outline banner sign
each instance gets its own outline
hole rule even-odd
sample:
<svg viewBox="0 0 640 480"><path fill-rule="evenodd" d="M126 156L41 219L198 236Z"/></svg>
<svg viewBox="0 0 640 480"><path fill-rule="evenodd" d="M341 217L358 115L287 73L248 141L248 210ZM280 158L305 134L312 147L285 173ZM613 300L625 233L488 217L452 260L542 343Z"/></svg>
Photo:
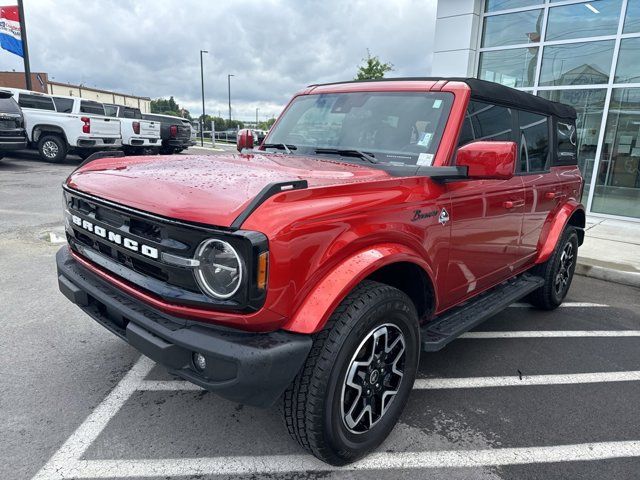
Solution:
<svg viewBox="0 0 640 480"><path fill-rule="evenodd" d="M18 6L5 6L0 8L0 47L3 49L22 57L24 57L21 37L21 30L19 20Z"/></svg>

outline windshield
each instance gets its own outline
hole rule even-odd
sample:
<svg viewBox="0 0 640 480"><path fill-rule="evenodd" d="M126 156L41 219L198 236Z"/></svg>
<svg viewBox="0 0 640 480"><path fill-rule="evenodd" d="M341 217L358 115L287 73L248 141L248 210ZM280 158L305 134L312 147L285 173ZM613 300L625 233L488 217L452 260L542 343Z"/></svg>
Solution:
<svg viewBox="0 0 640 480"><path fill-rule="evenodd" d="M451 93L401 92L354 92L348 93L305 95L297 97L283 115L265 142L266 146L283 144L301 154L327 153L322 149L363 152L373 156L377 162L410 165L431 165L445 126L453 98Z"/></svg>

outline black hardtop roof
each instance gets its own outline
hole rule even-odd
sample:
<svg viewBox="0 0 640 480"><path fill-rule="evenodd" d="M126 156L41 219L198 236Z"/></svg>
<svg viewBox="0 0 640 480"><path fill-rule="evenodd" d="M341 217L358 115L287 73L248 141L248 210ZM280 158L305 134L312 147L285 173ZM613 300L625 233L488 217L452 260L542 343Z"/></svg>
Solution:
<svg viewBox="0 0 640 480"><path fill-rule="evenodd" d="M504 105L567 119L576 119L576 112L573 107L562 103L552 101L497 83L475 78L453 77L405 77L401 78L386 78L374 80L358 80L309 85L309 86L332 85L351 83L396 81L454 81L467 83L471 90L471 95L473 99Z"/></svg>

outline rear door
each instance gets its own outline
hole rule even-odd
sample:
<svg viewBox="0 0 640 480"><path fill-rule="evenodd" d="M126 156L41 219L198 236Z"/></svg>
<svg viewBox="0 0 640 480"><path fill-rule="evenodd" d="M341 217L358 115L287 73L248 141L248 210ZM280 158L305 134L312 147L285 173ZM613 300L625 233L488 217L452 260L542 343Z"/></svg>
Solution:
<svg viewBox="0 0 640 480"><path fill-rule="evenodd" d="M525 202L522 177L515 176L508 180L468 180L451 182L447 185L451 198L451 209L448 213L448 219L451 223L451 241L447 280L447 295L446 302L449 306L459 302L512 276L514 267L520 260L520 239ZM513 141L515 136L515 117L513 109L471 100L459 141L459 147L477 140L494 141Z"/></svg>
<svg viewBox="0 0 640 480"><path fill-rule="evenodd" d="M544 223L563 195L559 177L550 167L551 151L551 118L545 115L524 111L517 111L518 125L519 151L518 174L522 179L524 187L525 203L523 221L521 247L523 264L532 259L535 255Z"/></svg>

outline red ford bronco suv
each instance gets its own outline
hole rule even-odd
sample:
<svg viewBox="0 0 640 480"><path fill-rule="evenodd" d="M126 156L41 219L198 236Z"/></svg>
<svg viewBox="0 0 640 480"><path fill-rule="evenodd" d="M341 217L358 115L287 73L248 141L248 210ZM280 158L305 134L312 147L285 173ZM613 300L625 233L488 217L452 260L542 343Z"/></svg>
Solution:
<svg viewBox="0 0 640 480"><path fill-rule="evenodd" d="M63 187L67 245L57 253L59 289L92 318L173 373L229 400L266 407L281 401L287 430L302 446L321 459L335 465L349 463L378 446L394 427L407 401L416 376L420 351L437 351L458 336L522 297L542 309L553 309L562 302L570 286L584 232L585 215L581 200L583 181L577 165L575 109L503 86L475 79L415 78L313 85L296 94L257 150L250 131L239 132L239 155L93 158L71 174Z"/></svg>

